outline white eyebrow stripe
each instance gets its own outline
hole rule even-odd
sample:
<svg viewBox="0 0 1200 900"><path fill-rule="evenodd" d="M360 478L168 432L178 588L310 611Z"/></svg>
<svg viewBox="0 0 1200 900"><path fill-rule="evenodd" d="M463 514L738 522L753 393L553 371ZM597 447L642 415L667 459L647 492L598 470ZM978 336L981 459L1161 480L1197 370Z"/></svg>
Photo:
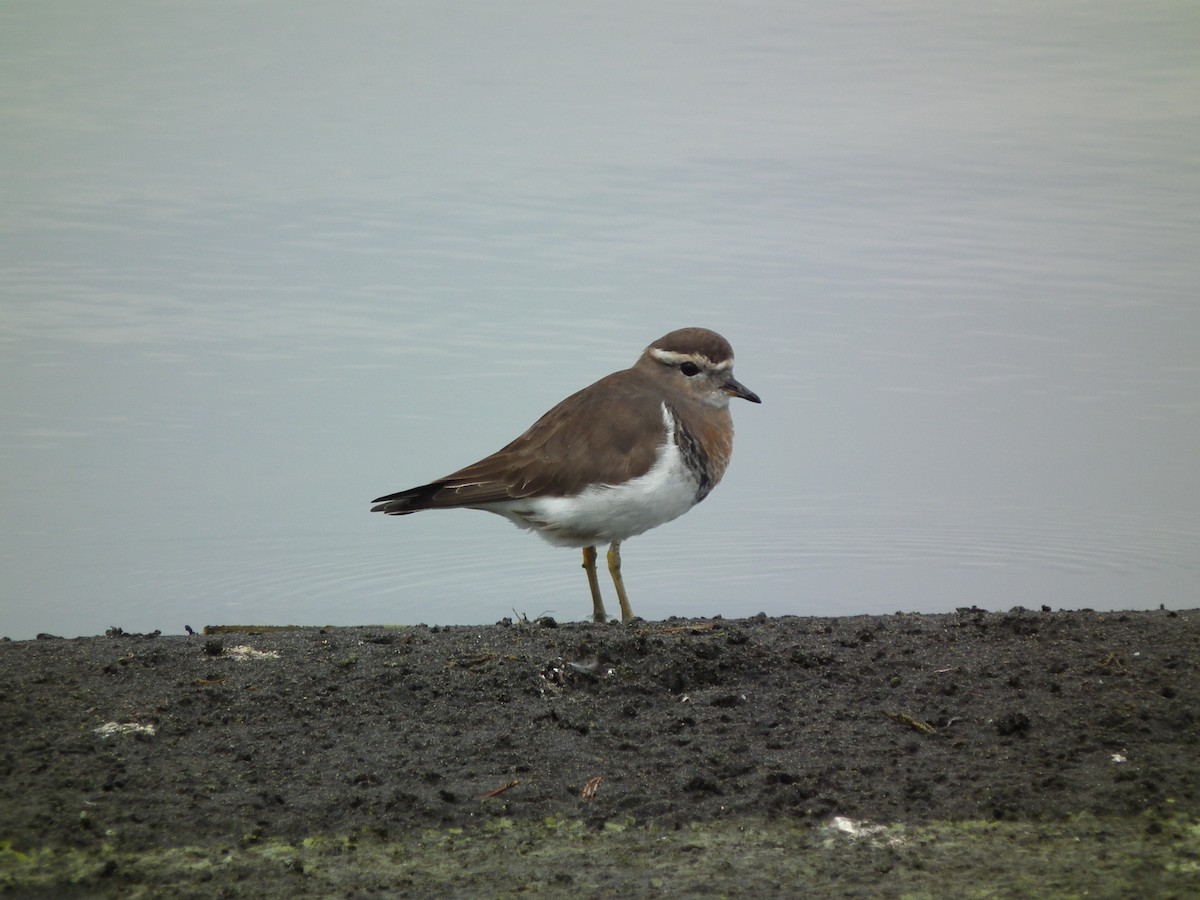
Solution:
<svg viewBox="0 0 1200 900"><path fill-rule="evenodd" d="M699 366L718 371L726 371L732 368L734 360L730 359L715 363L706 356L698 353L683 353L655 348L650 348L650 354L660 361L670 365L680 365L686 362L691 362Z"/></svg>

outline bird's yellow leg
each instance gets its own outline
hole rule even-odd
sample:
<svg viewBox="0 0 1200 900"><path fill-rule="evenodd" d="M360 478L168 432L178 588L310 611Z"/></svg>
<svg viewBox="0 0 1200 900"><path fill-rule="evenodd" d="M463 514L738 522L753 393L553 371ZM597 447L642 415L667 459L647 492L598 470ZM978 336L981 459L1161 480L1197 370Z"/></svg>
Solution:
<svg viewBox="0 0 1200 900"><path fill-rule="evenodd" d="M594 546L583 547L583 567L586 572L594 606L593 618L595 622L603 624L607 622L607 617L600 591L596 567L597 550Z"/></svg>
<svg viewBox="0 0 1200 900"><path fill-rule="evenodd" d="M608 565L618 597L621 610L622 622L628 624L634 617L628 599L621 574L620 541L613 541L610 547L607 556Z"/></svg>

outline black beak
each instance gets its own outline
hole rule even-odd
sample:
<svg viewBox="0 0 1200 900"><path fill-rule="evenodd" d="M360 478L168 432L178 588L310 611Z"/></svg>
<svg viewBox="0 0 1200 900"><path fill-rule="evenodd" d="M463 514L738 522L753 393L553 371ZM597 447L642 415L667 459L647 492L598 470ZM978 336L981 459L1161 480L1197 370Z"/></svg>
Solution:
<svg viewBox="0 0 1200 900"><path fill-rule="evenodd" d="M754 403L760 403L762 402L758 395L744 386L732 377L722 386L722 390L731 397L738 397Z"/></svg>

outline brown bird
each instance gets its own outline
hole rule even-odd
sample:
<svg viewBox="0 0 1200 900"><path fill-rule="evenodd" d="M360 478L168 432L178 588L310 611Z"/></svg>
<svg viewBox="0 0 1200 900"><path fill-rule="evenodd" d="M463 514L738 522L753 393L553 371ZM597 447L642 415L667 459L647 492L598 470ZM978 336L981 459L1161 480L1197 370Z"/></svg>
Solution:
<svg viewBox="0 0 1200 900"><path fill-rule="evenodd" d="M596 571L596 544L609 543L608 563L625 623L634 618L621 576L620 543L679 516L704 499L723 476L732 453L733 427L728 407L731 396L759 403L761 398L734 379L732 346L720 335L704 328L686 328L670 332L647 347L632 367L609 375L558 403L523 434L496 453L436 481L378 498L372 511L401 516L428 509L469 508L494 512L558 545L582 548L596 622L607 622Z"/></svg>

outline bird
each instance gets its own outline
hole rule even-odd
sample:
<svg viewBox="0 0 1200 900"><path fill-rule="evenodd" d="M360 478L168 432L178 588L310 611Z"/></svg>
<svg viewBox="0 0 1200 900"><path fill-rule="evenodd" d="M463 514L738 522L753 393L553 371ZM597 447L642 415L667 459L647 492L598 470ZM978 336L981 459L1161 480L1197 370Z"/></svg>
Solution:
<svg viewBox="0 0 1200 900"><path fill-rule="evenodd" d="M608 623L596 569L597 545L608 544L607 562L625 624L634 618L621 573L621 545L626 540L679 517L707 497L724 475L732 453L733 427L729 407L731 397L761 404L761 398L733 377L733 348L722 335L704 328L690 327L669 332L646 347L632 367L610 374L559 402L513 441L491 455L435 481L377 498L371 511L397 516L435 509L466 508L493 512L559 546L581 548L593 605L593 621Z"/></svg>

